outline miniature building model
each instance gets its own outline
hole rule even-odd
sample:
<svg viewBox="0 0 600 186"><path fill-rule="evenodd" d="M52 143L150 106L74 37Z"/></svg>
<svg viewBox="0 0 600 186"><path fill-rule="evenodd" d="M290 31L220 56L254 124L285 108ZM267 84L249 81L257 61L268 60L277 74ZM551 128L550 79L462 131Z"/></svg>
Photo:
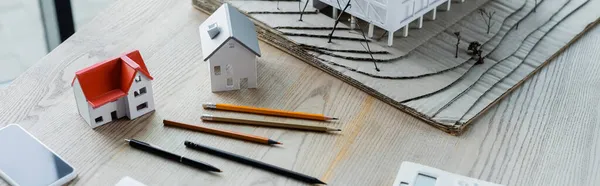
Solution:
<svg viewBox="0 0 600 186"><path fill-rule="evenodd" d="M369 37L373 37L373 30L375 25L389 32L388 37L388 44L390 47L393 43L393 33L403 27L404 27L404 34L405 38L408 34L408 24L417 19L419 20L418 28L421 28L423 24L423 16L430 11L432 12L432 19L435 19L437 6L441 5L442 3L447 2L447 10L450 10L451 0L352 0L351 6L345 11L355 17L359 18L370 23L368 33ZM348 0L317 0L319 1L333 7L334 19L337 15L337 9L343 9L348 2ZM461 0L462 3L465 0Z"/></svg>
<svg viewBox="0 0 600 186"><path fill-rule="evenodd" d="M78 71L72 83L72 85L79 113L90 126L94 128L125 116L133 120L138 117L154 110L153 91L151 83L153 79L146 66L139 51L136 50L119 57L102 62Z"/></svg>
<svg viewBox="0 0 600 186"><path fill-rule="evenodd" d="M236 90L243 88L257 88L257 80L256 57L261 55L254 24L247 17L232 6L225 3L200 25L199 30L201 39L202 51L204 57L203 61L208 61L210 71L211 87L213 92L221 91Z"/></svg>

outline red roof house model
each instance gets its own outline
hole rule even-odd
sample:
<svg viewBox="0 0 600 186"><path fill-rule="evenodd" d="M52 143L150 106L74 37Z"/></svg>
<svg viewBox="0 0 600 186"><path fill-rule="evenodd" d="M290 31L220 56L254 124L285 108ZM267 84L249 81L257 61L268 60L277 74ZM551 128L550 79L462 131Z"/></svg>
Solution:
<svg viewBox="0 0 600 186"><path fill-rule="evenodd" d="M83 69L76 72L76 77L73 79L72 86L76 78L79 82L82 90L89 104L91 104L94 109L105 104L118 99L127 95L134 79L137 71L139 71L151 80L153 79L149 72L139 51L136 50L119 57L105 61Z"/></svg>
<svg viewBox="0 0 600 186"><path fill-rule="evenodd" d="M91 127L95 128L121 118L126 117L133 119L154 111L154 104L152 82L153 78L150 74L139 51L136 50L112 59L98 63L84 69L77 71L73 80L72 84L74 95L79 113L82 117Z"/></svg>

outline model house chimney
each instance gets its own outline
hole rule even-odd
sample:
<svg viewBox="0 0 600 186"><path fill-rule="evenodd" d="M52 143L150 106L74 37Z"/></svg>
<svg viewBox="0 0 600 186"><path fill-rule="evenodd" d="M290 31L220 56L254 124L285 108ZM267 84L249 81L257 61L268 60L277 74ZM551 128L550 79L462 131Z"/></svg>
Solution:
<svg viewBox="0 0 600 186"><path fill-rule="evenodd" d="M213 39L217 36L218 36L220 32L220 28L219 28L217 23L214 23L209 25L207 31L211 39Z"/></svg>

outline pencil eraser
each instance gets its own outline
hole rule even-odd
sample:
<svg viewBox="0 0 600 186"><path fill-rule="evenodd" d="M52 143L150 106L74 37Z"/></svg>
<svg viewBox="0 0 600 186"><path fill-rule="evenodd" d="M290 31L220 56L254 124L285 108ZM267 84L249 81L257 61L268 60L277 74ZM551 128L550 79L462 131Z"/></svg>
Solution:
<svg viewBox="0 0 600 186"><path fill-rule="evenodd" d="M203 106L202 107L205 109L216 109L216 104L212 103L205 103L201 105Z"/></svg>

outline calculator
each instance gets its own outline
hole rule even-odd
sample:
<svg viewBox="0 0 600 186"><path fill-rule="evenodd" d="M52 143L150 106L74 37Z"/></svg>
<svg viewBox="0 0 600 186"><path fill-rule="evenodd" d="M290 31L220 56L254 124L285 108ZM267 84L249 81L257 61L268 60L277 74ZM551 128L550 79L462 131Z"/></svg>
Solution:
<svg viewBox="0 0 600 186"><path fill-rule="evenodd" d="M438 169L415 163L406 161L402 163L393 186L502 186L504 185L497 184L476 179L448 172Z"/></svg>

